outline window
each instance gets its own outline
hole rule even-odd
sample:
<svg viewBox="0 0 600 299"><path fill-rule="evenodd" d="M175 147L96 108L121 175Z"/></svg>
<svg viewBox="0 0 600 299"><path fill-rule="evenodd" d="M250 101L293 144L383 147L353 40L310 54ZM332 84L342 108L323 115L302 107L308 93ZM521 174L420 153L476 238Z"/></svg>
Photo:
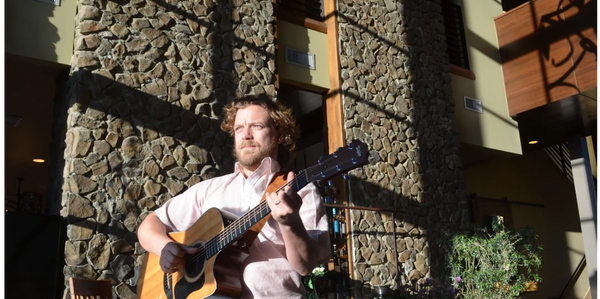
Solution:
<svg viewBox="0 0 600 299"><path fill-rule="evenodd" d="M470 69L467 51L461 6L455 4L447 0L443 0L441 5L442 7L442 14L444 18L445 34L446 35L447 51L450 60L450 64L466 69Z"/></svg>
<svg viewBox="0 0 600 299"><path fill-rule="evenodd" d="M277 6L283 10L294 15L309 18L317 21L324 22L323 10L322 5L323 5L322 0L277 0Z"/></svg>
<svg viewBox="0 0 600 299"><path fill-rule="evenodd" d="M323 94L313 91L301 88L292 84L280 83L278 94L278 98L282 100L293 109L294 116L301 130L301 136L297 142L297 153L294 168L288 170L296 172L316 164L318 159L328 153L325 113L323 103Z"/></svg>

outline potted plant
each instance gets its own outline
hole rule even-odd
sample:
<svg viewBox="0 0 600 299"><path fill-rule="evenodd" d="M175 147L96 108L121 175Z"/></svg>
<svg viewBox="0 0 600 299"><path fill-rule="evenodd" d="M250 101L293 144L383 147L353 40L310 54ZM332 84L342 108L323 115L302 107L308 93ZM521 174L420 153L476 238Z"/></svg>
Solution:
<svg viewBox="0 0 600 299"><path fill-rule="evenodd" d="M537 242L537 237L531 228L527 227L519 230L513 230L506 227L501 221L492 223L491 227L482 227L472 226L467 231L456 234L446 234L441 243L442 250L446 255L446 273L450 276L458 297L469 299L474 298L505 299L516 298L534 284L541 281L538 272L542 262L541 257L542 247Z"/></svg>

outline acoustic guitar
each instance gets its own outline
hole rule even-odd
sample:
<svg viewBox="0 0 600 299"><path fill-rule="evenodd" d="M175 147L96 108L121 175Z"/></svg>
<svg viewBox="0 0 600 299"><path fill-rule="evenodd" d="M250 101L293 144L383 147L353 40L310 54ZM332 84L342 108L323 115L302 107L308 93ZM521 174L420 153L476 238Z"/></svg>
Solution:
<svg viewBox="0 0 600 299"><path fill-rule="evenodd" d="M192 299L215 298L239 298L241 293L240 266L248 254L248 249L268 218L271 211L266 201L263 200L255 207L240 217L214 208L207 210L187 231L170 233L169 236L176 242L199 248L198 252L186 257L185 266L179 267L177 272L171 274L163 272L159 264L160 257L151 253L146 254L139 274L137 293L139 299ZM268 186L272 189L275 185L277 191L289 186L297 192L311 182L325 180L359 167L367 163L368 155L367 145L356 140L332 154L320 159L317 164L301 171L290 182L285 182L282 176L278 177ZM275 191L267 189L267 193Z"/></svg>

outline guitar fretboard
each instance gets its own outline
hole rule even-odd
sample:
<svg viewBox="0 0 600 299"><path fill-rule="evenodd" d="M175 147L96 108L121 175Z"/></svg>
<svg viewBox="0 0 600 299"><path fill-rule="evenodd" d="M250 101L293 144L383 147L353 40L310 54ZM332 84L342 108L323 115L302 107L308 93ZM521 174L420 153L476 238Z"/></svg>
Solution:
<svg viewBox="0 0 600 299"><path fill-rule="evenodd" d="M272 212L265 199L248 212L228 225L224 230L217 234L205 244L206 248L206 258L208 259L219 252L235 240L241 236L257 223ZM277 192L283 190L286 186L290 186L296 192L306 186L309 182L308 173L308 169L301 171L290 181L276 191Z"/></svg>

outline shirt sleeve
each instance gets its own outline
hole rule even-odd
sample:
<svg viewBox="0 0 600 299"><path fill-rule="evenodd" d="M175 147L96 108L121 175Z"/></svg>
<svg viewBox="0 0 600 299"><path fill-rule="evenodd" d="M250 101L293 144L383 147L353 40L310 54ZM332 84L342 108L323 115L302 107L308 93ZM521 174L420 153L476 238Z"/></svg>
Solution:
<svg viewBox="0 0 600 299"><path fill-rule="evenodd" d="M183 193L172 198L159 208L155 212L158 217L167 229L167 232L179 232L187 230L190 227L199 219L202 214L202 204L206 187L205 180L191 187Z"/></svg>
<svg viewBox="0 0 600 299"><path fill-rule="evenodd" d="M329 225L326 211L320 194L314 183L309 184L298 192L299 196L303 199L303 204L300 211L302 220L309 235L314 239L318 241L318 243L330 253L330 248ZM324 263L328 261L330 257L330 254L320 259L319 263Z"/></svg>

